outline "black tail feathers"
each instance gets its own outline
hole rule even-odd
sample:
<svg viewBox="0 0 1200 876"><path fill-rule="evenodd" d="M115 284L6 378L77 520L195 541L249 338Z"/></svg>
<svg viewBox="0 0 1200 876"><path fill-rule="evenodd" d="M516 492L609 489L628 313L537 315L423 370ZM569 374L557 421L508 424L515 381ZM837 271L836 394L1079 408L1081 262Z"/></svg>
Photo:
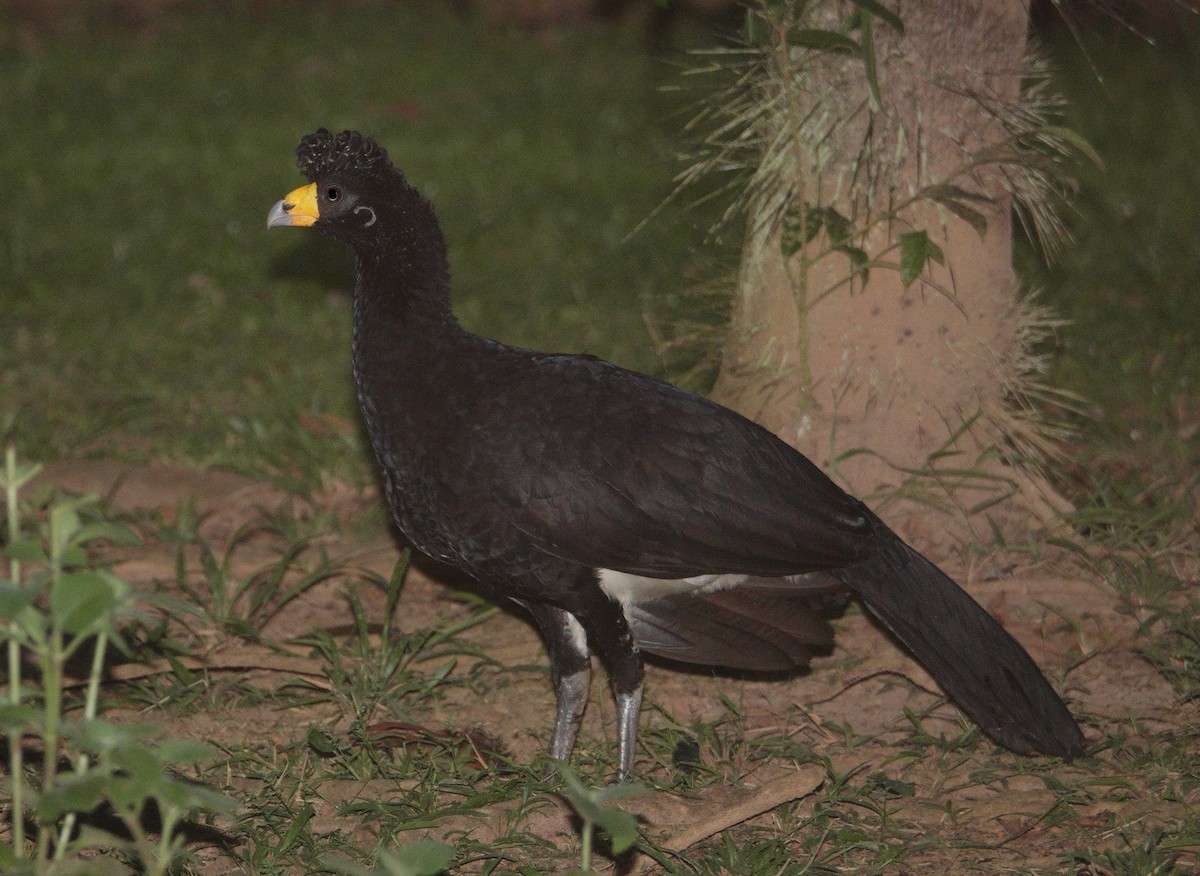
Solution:
<svg viewBox="0 0 1200 876"><path fill-rule="evenodd" d="M865 607L911 652L962 710L996 741L1017 753L1053 755L1069 761L1085 752L1085 740L1075 720L1023 647L968 594L914 549L897 539L866 562L833 573L860 597Z"/></svg>

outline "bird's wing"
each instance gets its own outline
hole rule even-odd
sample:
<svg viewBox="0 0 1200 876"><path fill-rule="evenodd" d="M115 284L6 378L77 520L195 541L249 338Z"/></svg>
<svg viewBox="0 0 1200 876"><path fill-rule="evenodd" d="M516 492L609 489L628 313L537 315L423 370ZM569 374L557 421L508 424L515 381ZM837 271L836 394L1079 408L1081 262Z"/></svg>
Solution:
<svg viewBox="0 0 1200 876"><path fill-rule="evenodd" d="M867 508L836 486L811 462L760 426L717 404L664 383L593 360L574 357L542 357L537 374L543 403L522 404L525 450L501 473L514 507L513 523L541 550L586 565L660 577L732 572L769 576L796 574L848 565L870 553L878 521ZM537 435L553 435L553 442L535 439ZM565 399L562 388L569 386L573 395Z"/></svg>

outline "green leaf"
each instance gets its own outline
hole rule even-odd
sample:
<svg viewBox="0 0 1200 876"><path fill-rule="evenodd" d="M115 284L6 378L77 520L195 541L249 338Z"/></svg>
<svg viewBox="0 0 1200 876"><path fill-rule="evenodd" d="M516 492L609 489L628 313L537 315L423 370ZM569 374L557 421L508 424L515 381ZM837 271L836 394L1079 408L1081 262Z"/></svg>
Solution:
<svg viewBox="0 0 1200 876"><path fill-rule="evenodd" d="M111 756L114 764L122 770L144 790L143 796L148 796L150 787L164 773L164 765L154 748L144 743L125 743L114 748Z"/></svg>
<svg viewBox="0 0 1200 876"><path fill-rule="evenodd" d="M49 601L52 618L68 633L77 635L103 626L114 606L115 596L107 578L91 569L64 574L52 584Z"/></svg>
<svg viewBox="0 0 1200 876"><path fill-rule="evenodd" d="M638 838L637 823L635 816L628 812L614 808L604 810L601 818L597 823L609 834L613 853L619 855L631 847Z"/></svg>
<svg viewBox="0 0 1200 876"><path fill-rule="evenodd" d="M853 272L861 274L862 282L866 283L869 276L868 266L870 262L869 257L865 251L858 247L846 245L842 245L834 247L835 250L844 254L851 260Z"/></svg>
<svg viewBox="0 0 1200 876"><path fill-rule="evenodd" d="M986 216L980 212L960 202L954 201L947 201L943 204L954 213L973 227L981 237L986 234L988 222Z"/></svg>
<svg viewBox="0 0 1200 876"><path fill-rule="evenodd" d="M878 82L877 65L874 44L872 19L869 13L860 9L858 13L859 25L861 36L861 56L863 61L865 74L868 84L874 108L878 109L882 107L882 99Z"/></svg>
<svg viewBox="0 0 1200 876"><path fill-rule="evenodd" d="M592 823L598 823L604 815L592 791L584 785L574 772L564 765L559 765L559 769L564 781L564 794L582 820Z"/></svg>
<svg viewBox="0 0 1200 876"><path fill-rule="evenodd" d="M218 791L200 783L164 772L155 784L151 796L155 797L161 804L168 804L183 812L197 809L214 813L227 813L235 811L238 807L237 801Z"/></svg>
<svg viewBox="0 0 1200 876"><path fill-rule="evenodd" d="M202 617L204 613L197 605L169 594L138 593L138 603L162 609L166 613L176 616L183 616Z"/></svg>
<svg viewBox="0 0 1200 876"><path fill-rule="evenodd" d="M902 233L898 241L900 253L900 275L905 289L912 284L925 269L927 262L931 259L944 265L944 253L938 245L932 242L925 231Z"/></svg>
<svg viewBox="0 0 1200 876"><path fill-rule="evenodd" d="M929 187L925 193L926 197L944 206L973 227L981 236L986 233L988 223L986 217L979 211L970 206L967 202L991 204L993 200L987 196L965 190L958 186L947 183Z"/></svg>
<svg viewBox="0 0 1200 876"><path fill-rule="evenodd" d="M429 838L425 838L413 842L393 852L383 851L380 855L380 863L390 876L435 876L447 869L453 856L453 851L450 846Z"/></svg>
<svg viewBox="0 0 1200 876"><path fill-rule="evenodd" d="M196 764L211 759L217 754L217 750L212 746L208 744L191 740L175 739L168 739L157 744L158 753L164 762L174 764Z"/></svg>
<svg viewBox="0 0 1200 876"><path fill-rule="evenodd" d="M84 525L75 534L72 539L73 544L82 545L94 540L104 540L119 546L133 546L141 544L141 538L129 528L117 523L106 521L99 521Z"/></svg>
<svg viewBox="0 0 1200 876"><path fill-rule="evenodd" d="M610 836L613 852L619 856L638 839L636 816L612 806L614 802L620 799L647 794L647 788L640 784L616 784L594 791L594 796L602 808L603 816L598 823Z"/></svg>
<svg viewBox="0 0 1200 876"><path fill-rule="evenodd" d="M401 553L385 585L386 603L383 614L383 629L381 637L382 641L388 641L391 633L391 623L403 588L406 575L411 559L411 550L406 548Z"/></svg>
<svg viewBox="0 0 1200 876"><path fill-rule="evenodd" d="M34 723L40 713L30 706L21 704L5 703L0 705L0 730L6 735L11 735Z"/></svg>
<svg viewBox="0 0 1200 876"><path fill-rule="evenodd" d="M226 632L249 641L258 641L261 637L259 628L252 622L244 618L238 617L227 619L223 625Z"/></svg>
<svg viewBox="0 0 1200 876"><path fill-rule="evenodd" d="M88 565L89 561L87 553L80 545L72 543L65 546L62 550L60 556L60 560L64 568L84 566Z"/></svg>
<svg viewBox="0 0 1200 876"><path fill-rule="evenodd" d="M435 876L448 868L453 855L452 848L436 840L425 838L414 842L394 851L382 851L379 856L379 866L371 868L341 858L325 857L320 860L320 867L347 876Z"/></svg>
<svg viewBox="0 0 1200 876"><path fill-rule="evenodd" d="M994 200L986 195L968 190L951 183L941 183L928 187L925 191L926 196L940 203L951 200L966 201L984 204L991 204Z"/></svg>
<svg viewBox="0 0 1200 876"><path fill-rule="evenodd" d="M891 778L881 773L877 773L869 777L867 785L881 790L893 796L900 797L915 797L915 784L913 783Z"/></svg>
<svg viewBox="0 0 1200 876"><path fill-rule="evenodd" d="M63 574L51 586L49 601L51 615L56 624L69 633L78 634L97 623L111 603L111 591L106 581L93 571L87 570Z"/></svg>
<svg viewBox="0 0 1200 876"><path fill-rule="evenodd" d="M294 816L287 830L280 839L275 851L276 856L281 856L295 845L305 828L315 815L315 808L309 803L298 811Z"/></svg>
<svg viewBox="0 0 1200 876"><path fill-rule="evenodd" d="M42 823L52 823L69 812L83 813L92 810L111 789L114 783L114 777L104 771L92 770L81 775L71 774L61 777L49 791L42 795L37 804L37 810Z"/></svg>
<svg viewBox="0 0 1200 876"><path fill-rule="evenodd" d="M81 526L77 509L86 502L82 499L66 500L50 508L50 527L53 552L60 553L70 543Z"/></svg>
<svg viewBox="0 0 1200 876"><path fill-rule="evenodd" d="M36 541L24 539L15 539L5 547L4 552L9 559L21 562L45 564L49 561L47 556L41 545Z"/></svg>
<svg viewBox="0 0 1200 876"><path fill-rule="evenodd" d="M1103 171L1105 167L1105 162L1095 148L1081 133L1068 127L1063 126L1047 125L1038 130L1039 134L1062 140L1085 158L1099 170Z"/></svg>
<svg viewBox="0 0 1200 876"><path fill-rule="evenodd" d="M801 29L788 36L788 41L792 46L839 54L859 54L861 50L859 43L844 35L833 31L814 29Z"/></svg>
<svg viewBox="0 0 1200 876"><path fill-rule="evenodd" d="M861 13L866 13L879 19L901 34L905 32L903 19L876 0L851 0Z"/></svg>
<svg viewBox="0 0 1200 876"><path fill-rule="evenodd" d="M205 811L218 814L223 813L232 813L237 811L241 804L237 799L204 785L192 784L190 792L195 806Z"/></svg>
<svg viewBox="0 0 1200 876"><path fill-rule="evenodd" d="M320 858L319 865L321 869L328 870L346 876L379 876L379 871L368 868L355 862L340 858L327 857Z"/></svg>
<svg viewBox="0 0 1200 876"><path fill-rule="evenodd" d="M644 795L648 792L646 786L639 784L632 784L623 783L605 786L592 792L598 803L603 806L624 798Z"/></svg>
<svg viewBox="0 0 1200 876"><path fill-rule="evenodd" d="M645 786L620 784L594 790L586 787L570 769L561 764L559 770L563 777L565 786L564 793L582 820L599 826L609 835L614 853L620 854L629 848L637 839L638 835L636 818L631 814L613 806L613 802L618 799L645 793Z"/></svg>
<svg viewBox="0 0 1200 876"><path fill-rule="evenodd" d="M14 619L15 623L23 634L31 640L35 648L42 646L45 642L48 631L48 616L35 606L31 605L20 610Z"/></svg>
<svg viewBox="0 0 1200 876"><path fill-rule="evenodd" d="M140 811L146 800L154 794L157 776L132 776L125 774L114 774L106 790L106 796L117 809L129 811Z"/></svg>
<svg viewBox="0 0 1200 876"><path fill-rule="evenodd" d="M140 744L137 740L137 726L131 727L114 724L101 718L93 718L81 724L63 728L67 738L84 750L102 752L111 751L120 745Z"/></svg>
<svg viewBox="0 0 1200 876"><path fill-rule="evenodd" d="M831 207L809 207L806 213L805 242L810 242L823 228L834 245L841 245L850 237L852 226L850 220Z"/></svg>
<svg viewBox="0 0 1200 876"><path fill-rule="evenodd" d="M10 582L5 582L0 585L0 620L7 621L14 620L23 609L31 603L38 593L37 588L28 588L14 587Z"/></svg>
<svg viewBox="0 0 1200 876"><path fill-rule="evenodd" d="M174 654L165 654L164 658L171 667L174 678L184 685L189 686L194 685L197 679L197 674L193 672Z"/></svg>
<svg viewBox="0 0 1200 876"><path fill-rule="evenodd" d="M321 756L333 756L348 750L349 746L343 741L334 737L327 732L317 727L310 727L307 733L306 740L308 746Z"/></svg>

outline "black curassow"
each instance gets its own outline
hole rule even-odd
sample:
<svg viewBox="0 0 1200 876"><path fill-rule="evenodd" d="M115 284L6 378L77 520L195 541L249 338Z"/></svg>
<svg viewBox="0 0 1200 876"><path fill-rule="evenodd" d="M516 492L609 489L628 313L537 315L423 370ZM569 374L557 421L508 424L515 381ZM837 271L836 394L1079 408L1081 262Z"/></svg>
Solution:
<svg viewBox="0 0 1200 876"><path fill-rule="evenodd" d="M586 702L593 651L606 666L617 705L620 776L632 769L642 691L644 651L681 661L755 670L781 670L803 665L833 634L810 604L819 595L848 590L926 668L958 706L1000 744L1021 753L1074 758L1086 748L1079 727L1030 657L971 597L802 455L757 424L702 397L589 356L550 354L515 348L467 333L450 313L448 252L433 209L371 138L322 129L301 139L297 166L309 181L272 207L267 226L310 226L350 246L357 258L352 359L358 395L392 514L401 532L418 551L469 574L494 596L521 604L532 614L546 641L558 703L551 755L569 758Z"/></svg>

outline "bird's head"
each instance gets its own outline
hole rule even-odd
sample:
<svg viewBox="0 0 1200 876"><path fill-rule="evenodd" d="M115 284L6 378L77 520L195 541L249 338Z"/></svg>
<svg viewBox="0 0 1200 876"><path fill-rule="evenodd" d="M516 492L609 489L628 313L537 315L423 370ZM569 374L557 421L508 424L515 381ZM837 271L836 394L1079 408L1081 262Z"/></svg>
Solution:
<svg viewBox="0 0 1200 876"><path fill-rule="evenodd" d="M334 134L323 128L302 138L297 150L297 165L310 183L291 192L271 208L267 221L268 228L283 226L311 227L349 245L357 257L356 293L435 314L442 321L452 320L449 303L449 270L446 245L432 205L408 184L403 173L391 164L385 151L374 141L352 130Z"/></svg>
<svg viewBox="0 0 1200 876"><path fill-rule="evenodd" d="M386 151L373 140L353 131L342 131L336 135L323 128L302 138L297 150L297 165L309 182L289 193L272 207L267 220L268 228L283 226L311 227L352 243L360 243L371 237L383 211L396 204L409 189L402 173L390 163Z"/></svg>

